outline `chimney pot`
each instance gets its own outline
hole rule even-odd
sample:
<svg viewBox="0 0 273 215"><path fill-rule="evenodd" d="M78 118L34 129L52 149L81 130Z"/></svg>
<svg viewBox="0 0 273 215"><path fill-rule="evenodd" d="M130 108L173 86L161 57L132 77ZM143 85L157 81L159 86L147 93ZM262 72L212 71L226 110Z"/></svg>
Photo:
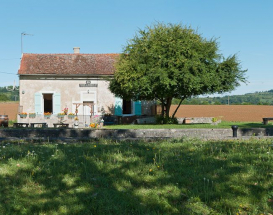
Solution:
<svg viewBox="0 0 273 215"><path fill-rule="evenodd" d="M80 52L80 47L74 47L73 50L74 50L74 54L79 54Z"/></svg>

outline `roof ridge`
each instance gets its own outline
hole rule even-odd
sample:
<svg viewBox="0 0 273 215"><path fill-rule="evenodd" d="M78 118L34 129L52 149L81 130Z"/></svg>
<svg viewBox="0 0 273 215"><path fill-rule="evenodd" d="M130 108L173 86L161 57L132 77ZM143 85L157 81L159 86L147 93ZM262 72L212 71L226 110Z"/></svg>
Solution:
<svg viewBox="0 0 273 215"><path fill-rule="evenodd" d="M120 53L23 53L23 55L120 55Z"/></svg>

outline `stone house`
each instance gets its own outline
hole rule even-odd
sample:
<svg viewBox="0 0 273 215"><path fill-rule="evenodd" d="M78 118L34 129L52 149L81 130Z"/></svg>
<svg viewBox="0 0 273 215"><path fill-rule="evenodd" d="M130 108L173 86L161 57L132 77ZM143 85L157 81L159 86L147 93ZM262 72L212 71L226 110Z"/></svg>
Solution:
<svg viewBox="0 0 273 215"><path fill-rule="evenodd" d="M47 122L49 127L53 127L53 123L60 121L57 115L67 110L67 114L77 114L81 126L89 125L95 118L100 119L101 114L108 113L114 115L123 117L128 116L132 116L151 115L151 102L139 101L126 101L113 95L108 88L109 84L109 80L114 74L114 64L120 54L81 54L79 48L74 48L74 54L23 54L18 72L20 89L20 108L19 112L33 113L34 117L27 116L26 118L22 118L18 115L17 122ZM73 120L65 115L64 121L70 125L69 127L73 127ZM45 113L52 114L49 119L44 118Z"/></svg>

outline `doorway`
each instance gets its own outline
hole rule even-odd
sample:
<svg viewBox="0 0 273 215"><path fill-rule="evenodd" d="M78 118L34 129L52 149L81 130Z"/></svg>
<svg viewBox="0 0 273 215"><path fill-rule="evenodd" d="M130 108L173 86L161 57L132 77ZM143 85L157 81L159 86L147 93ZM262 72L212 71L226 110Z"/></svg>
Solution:
<svg viewBox="0 0 273 215"><path fill-rule="evenodd" d="M92 101L83 101L83 115L89 115L87 116L94 115L94 102Z"/></svg>
<svg viewBox="0 0 273 215"><path fill-rule="evenodd" d="M53 94L43 94L44 108L44 113L48 112L51 113L53 112L53 104L52 100L53 102L52 96L53 98Z"/></svg>
<svg viewBox="0 0 273 215"><path fill-rule="evenodd" d="M132 114L132 104L131 100L123 100L123 114Z"/></svg>
<svg viewBox="0 0 273 215"><path fill-rule="evenodd" d="M90 125L92 116L94 116L94 102L92 101L83 101L83 120L84 118L85 127L89 127L87 126Z"/></svg>

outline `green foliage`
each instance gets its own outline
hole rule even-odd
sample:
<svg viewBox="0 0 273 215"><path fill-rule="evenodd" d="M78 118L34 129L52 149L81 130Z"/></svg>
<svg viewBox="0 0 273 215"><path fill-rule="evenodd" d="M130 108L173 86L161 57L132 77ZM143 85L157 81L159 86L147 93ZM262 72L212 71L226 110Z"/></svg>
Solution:
<svg viewBox="0 0 273 215"><path fill-rule="evenodd" d="M54 143L30 144L20 141L19 143L1 142L0 147L0 214L157 214L273 214L272 202L273 194L273 165L272 140L268 139L235 140L217 141L202 141L195 139L174 140L151 142L125 142L105 140L85 143L58 144Z"/></svg>
<svg viewBox="0 0 273 215"><path fill-rule="evenodd" d="M19 99L19 92L18 90L14 91L9 91L5 88L7 87L0 87L0 101L18 101ZM11 89L12 89L12 86L7 86Z"/></svg>
<svg viewBox="0 0 273 215"><path fill-rule="evenodd" d="M156 118L156 124L178 124L178 121L176 117L172 118L160 115L157 115Z"/></svg>
<svg viewBox="0 0 273 215"><path fill-rule="evenodd" d="M8 101L9 100L8 96L4 94L0 94L0 101Z"/></svg>
<svg viewBox="0 0 273 215"><path fill-rule="evenodd" d="M9 91L5 88L7 87L0 87L0 93L7 93Z"/></svg>
<svg viewBox="0 0 273 215"><path fill-rule="evenodd" d="M17 122L17 120L9 120L8 125L8 127L13 127L13 124Z"/></svg>
<svg viewBox="0 0 273 215"><path fill-rule="evenodd" d="M217 117L213 117L212 119L212 123L213 121L214 123L218 121L218 118Z"/></svg>
<svg viewBox="0 0 273 215"><path fill-rule="evenodd" d="M242 82L246 81L244 75L247 70L242 70L238 61L235 55L229 57L225 59L222 55L218 53L218 45L215 39L206 39L194 30L186 26L171 24L164 24L158 23L151 27L148 27L144 30L139 30L138 34L132 39L128 43L125 47L116 66L116 71L114 75L114 79L110 81L110 90L116 95L125 99L144 100L150 100L155 99L161 102L162 106L162 115L169 117L170 106L173 98L176 98L182 101L187 98L203 94L221 93L233 90Z"/></svg>

